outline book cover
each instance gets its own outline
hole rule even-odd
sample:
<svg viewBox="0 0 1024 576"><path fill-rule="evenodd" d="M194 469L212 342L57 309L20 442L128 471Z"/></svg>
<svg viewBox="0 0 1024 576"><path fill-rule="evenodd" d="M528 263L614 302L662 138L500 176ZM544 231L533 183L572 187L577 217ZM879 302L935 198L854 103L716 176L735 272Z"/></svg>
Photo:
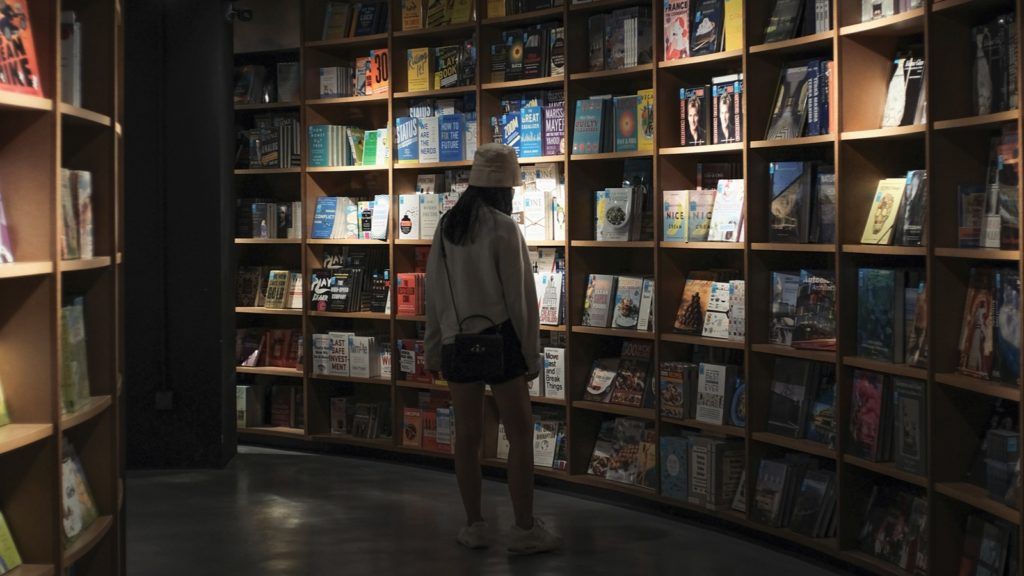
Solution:
<svg viewBox="0 0 1024 576"><path fill-rule="evenodd" d="M615 293L616 277L611 275L591 274L588 278L588 283L584 300L584 308L582 322L583 326L600 327L605 328L609 327L612 319L613 294Z"/></svg>
<svg viewBox="0 0 1024 576"><path fill-rule="evenodd" d="M459 85L459 68L461 47L458 45L450 45L448 46L441 46L434 48L434 60L433 89L453 88Z"/></svg>
<svg viewBox="0 0 1024 576"><path fill-rule="evenodd" d="M897 466L902 469L923 476L927 474L927 388L925 382L896 376L893 380L895 420L894 431L894 459Z"/></svg>
<svg viewBox="0 0 1024 576"><path fill-rule="evenodd" d="M610 33L609 27L611 24L611 14L598 13L589 17L587 22L588 28L588 71L597 71L604 70L610 48L608 37Z"/></svg>
<svg viewBox="0 0 1024 576"><path fill-rule="evenodd" d="M724 0L724 51L740 50L743 45L743 22L744 16L742 0Z"/></svg>
<svg viewBox="0 0 1024 576"><path fill-rule="evenodd" d="M665 436L660 438L661 446L661 492L662 496L682 501L686 501L688 497L688 482L689 472L688 467L690 446L688 437Z"/></svg>
<svg viewBox="0 0 1024 576"><path fill-rule="evenodd" d="M418 133L418 119L411 117L401 117L396 118L395 125L397 149L397 160L399 164L414 164L419 162Z"/></svg>
<svg viewBox="0 0 1024 576"><path fill-rule="evenodd" d="M406 53L407 69L407 76L408 80L407 87L408 91L414 92L431 90L433 73L432 66L433 62L430 56L430 49L425 47L423 48L417 48L407 49Z"/></svg>
<svg viewBox="0 0 1024 576"><path fill-rule="evenodd" d="M922 246L925 238L925 227L927 204L927 176L925 170L912 170L907 173L905 191L896 225L894 242L899 245L908 246Z"/></svg>
<svg viewBox="0 0 1024 576"><path fill-rule="evenodd" d="M830 470L808 470L800 480L800 484L793 498L792 512L789 521L789 528L793 531L813 538L818 535L820 516L830 513L825 510L833 499L831 495L834 475Z"/></svg>
<svg viewBox="0 0 1024 576"><path fill-rule="evenodd" d="M425 5L425 0L402 0L402 9L401 13L402 21L402 31L422 29L424 25Z"/></svg>
<svg viewBox="0 0 1024 576"><path fill-rule="evenodd" d="M599 402L608 402L613 389L612 384L618 372L620 360L617 356L616 358L604 358L595 360L592 366L588 383L584 392L584 400Z"/></svg>
<svg viewBox="0 0 1024 576"><path fill-rule="evenodd" d="M420 204L418 195L401 194L399 198L398 216L399 220L399 239L420 239L420 215L419 210Z"/></svg>
<svg viewBox="0 0 1024 576"><path fill-rule="evenodd" d="M13 246L11 239L10 229L7 221L2 194L0 194L0 265L15 262Z"/></svg>
<svg viewBox="0 0 1024 576"><path fill-rule="evenodd" d="M604 100L582 99L576 102L573 137L572 142L572 154L591 154L601 152L602 134L604 107Z"/></svg>
<svg viewBox="0 0 1024 576"><path fill-rule="evenodd" d="M887 178L879 181L868 216L861 239L861 244L874 244L887 245L892 243L895 225L906 186L906 178Z"/></svg>
<svg viewBox="0 0 1024 576"><path fill-rule="evenodd" d="M728 339L736 341L743 341L746 335L745 292L745 280L730 280L729 285L729 330Z"/></svg>
<svg viewBox="0 0 1024 576"><path fill-rule="evenodd" d="M434 163L438 162L440 157L439 124L439 118L435 116L431 117L417 118L418 150L418 158L420 163Z"/></svg>
<svg viewBox="0 0 1024 576"><path fill-rule="evenodd" d="M800 278L799 274L784 272L772 272L771 281L771 320L769 328L769 343L790 346L793 340L793 331L796 324L796 310L800 287Z"/></svg>
<svg viewBox="0 0 1024 576"><path fill-rule="evenodd" d="M565 110L564 103L557 103L543 106L543 155L548 156L559 156L565 154Z"/></svg>
<svg viewBox="0 0 1024 576"><path fill-rule="evenodd" d="M437 227L441 216L441 208L443 196L439 194L418 194L414 196L409 194L410 199L418 197L419 203L419 235L420 239L433 239Z"/></svg>
<svg viewBox="0 0 1024 576"><path fill-rule="evenodd" d="M3 8L3 21L5 25L0 36L0 64L4 73L0 75L0 90L43 97L40 75L34 43L34 34L27 1L7 1Z"/></svg>
<svg viewBox="0 0 1024 576"><path fill-rule="evenodd" d="M692 406L694 398L697 369L696 365L688 362L668 361L663 361L660 366L659 377L659 387L661 403L661 415L668 418L685 419L691 417L693 410Z"/></svg>
<svg viewBox="0 0 1024 576"><path fill-rule="evenodd" d="M545 75L545 58L547 43L545 30L539 26L532 26L525 29L523 33L523 51L522 78L527 79L534 79L539 78Z"/></svg>
<svg viewBox="0 0 1024 576"><path fill-rule="evenodd" d="M714 279L713 273L707 272L691 272L687 277L673 327L676 331L701 335L708 302L710 298L711 285Z"/></svg>
<svg viewBox="0 0 1024 576"><path fill-rule="evenodd" d="M612 328L629 329L636 329L639 318L639 308L643 286L643 279L639 277L625 276L618 276L617 286L614 304L614 310Z"/></svg>
<svg viewBox="0 0 1024 576"><path fill-rule="evenodd" d="M648 277L643 279L639 311L639 316L637 326L637 330L644 331L653 331L654 327L655 303L655 287L653 278Z"/></svg>
<svg viewBox="0 0 1024 576"><path fill-rule="evenodd" d="M420 448L422 445L422 414L420 408L408 407L403 408L403 426L402 445L408 447Z"/></svg>
<svg viewBox="0 0 1024 576"><path fill-rule="evenodd" d="M756 481L751 516L755 521L772 526L780 526L790 472L787 464L782 460L762 459L759 465Z"/></svg>
<svg viewBox="0 0 1024 576"><path fill-rule="evenodd" d="M807 242L810 222L811 194L811 168L808 162L772 162L769 166L769 173L771 184L771 204L769 218L769 238L771 242Z"/></svg>
<svg viewBox="0 0 1024 576"><path fill-rule="evenodd" d="M980 246L982 223L985 212L986 195L984 186L980 184L967 183L957 185L957 192L958 245L962 248L972 248Z"/></svg>
<svg viewBox="0 0 1024 576"><path fill-rule="evenodd" d="M721 51L724 39L723 27L724 11L723 0L693 0L691 26L690 24L691 36L690 55L694 56L708 54Z"/></svg>
<svg viewBox="0 0 1024 576"><path fill-rule="evenodd" d="M689 190L664 190L663 195L663 241L679 241L684 242L688 240L689 216Z"/></svg>
<svg viewBox="0 0 1024 576"><path fill-rule="evenodd" d="M740 179L719 180L714 202L707 240L711 241L734 242L741 241L741 233L743 228L744 204L745 195L744 190L744 180Z"/></svg>
<svg viewBox="0 0 1024 576"><path fill-rule="evenodd" d="M766 431L788 437L799 438L803 436L811 391L814 381L814 365L809 361L792 358L776 357L771 381Z"/></svg>
<svg viewBox="0 0 1024 576"><path fill-rule="evenodd" d="M732 80L716 82L711 86L712 108L712 144L734 143L743 141L742 126L742 109L743 81L737 75Z"/></svg>
<svg viewBox="0 0 1024 576"><path fill-rule="evenodd" d="M556 347L545 347L543 351L544 388L545 396L549 398L565 399L566 385L565 373L566 363L565 349Z"/></svg>
<svg viewBox="0 0 1024 576"><path fill-rule="evenodd" d="M902 328L904 308L903 303L904 275L902 271L893 269L861 268L858 272L857 339L857 354L862 357L890 362L903 362Z"/></svg>
<svg viewBox="0 0 1024 576"><path fill-rule="evenodd" d="M923 94L924 70L924 60L909 54L895 59L881 120L881 127L892 127L913 124L915 119L918 106L918 100Z"/></svg>
<svg viewBox="0 0 1024 576"><path fill-rule="evenodd" d="M690 0L665 0L663 4L663 26L664 42L663 61L671 61L685 58L690 55Z"/></svg>
<svg viewBox="0 0 1024 576"><path fill-rule="evenodd" d="M959 355L958 370L965 374L981 378L987 378L991 375L995 347L994 338L996 288L995 283L995 272L992 268L971 268L958 346Z"/></svg>
<svg viewBox="0 0 1024 576"><path fill-rule="evenodd" d="M388 50L385 48L381 49L374 49L370 51L370 70L367 82L367 93L377 95L385 95L389 93L390 87L390 63Z"/></svg>
<svg viewBox="0 0 1024 576"><path fill-rule="evenodd" d="M995 322L996 340L996 350L993 371L993 377L1007 382L1016 382L1020 374L1020 337L1018 331L1020 320L1020 276L1016 270L1009 268L1004 268L997 271L996 306L996 318Z"/></svg>
<svg viewBox="0 0 1024 576"><path fill-rule="evenodd" d="M465 118L463 114L451 114L440 116L439 123L440 138L439 162L455 162L465 160L464 136L465 130Z"/></svg>
<svg viewBox="0 0 1024 576"><path fill-rule="evenodd" d="M882 457L882 430L887 388L884 375L862 370L854 370L850 406L850 440L849 453L875 462Z"/></svg>
<svg viewBox="0 0 1024 576"><path fill-rule="evenodd" d="M804 64L785 67L780 74L780 79L773 105L768 128L766 134L765 140L798 138L802 136L807 115L808 95L809 90L808 79L808 66Z"/></svg>
<svg viewBox="0 0 1024 576"><path fill-rule="evenodd" d="M832 270L811 270L805 269L800 271L800 284L793 318L794 322L791 345L796 348L819 350L834 350L836 343L835 280Z"/></svg>
<svg viewBox="0 0 1024 576"><path fill-rule="evenodd" d="M815 181L811 211L811 224L809 236L809 241L815 243L830 244L835 242L836 209L835 182L835 176L834 165L816 165L815 170Z"/></svg>
<svg viewBox="0 0 1024 576"><path fill-rule="evenodd" d="M500 120L501 134L501 144L511 147L516 150L518 155L521 144L521 118L518 112L513 112L502 115Z"/></svg>
<svg viewBox="0 0 1024 576"><path fill-rule="evenodd" d="M632 188L608 188L595 192L595 240L600 241L627 241L631 239L631 232L633 228L633 220L635 216L634 193Z"/></svg>
<svg viewBox="0 0 1024 576"><path fill-rule="evenodd" d="M516 29L501 33L505 43L506 63L505 80L510 81L514 81L523 79L524 52L524 32L520 29Z"/></svg>
<svg viewBox="0 0 1024 576"><path fill-rule="evenodd" d="M612 384L612 390L609 402L616 404L630 406L639 408L643 405L648 386L652 379L652 362L654 354L654 343L647 341L623 340L618 370Z"/></svg>
<svg viewBox="0 0 1024 576"><path fill-rule="evenodd" d="M695 417L698 421L721 425L725 424L725 415L731 405L732 395L734 391L736 366L705 363L700 363L698 371L697 398L695 408Z"/></svg>
<svg viewBox="0 0 1024 576"><path fill-rule="evenodd" d="M644 89L637 92L637 107L636 111L637 131L637 150L643 152L649 152L653 151L653 144L655 128L654 119L654 93L653 89Z"/></svg>
<svg viewBox="0 0 1024 576"><path fill-rule="evenodd" d="M837 424L836 403L835 393L836 387L834 366L819 364L816 371L816 383L814 387L814 396L811 401L807 418L804 437L809 440L831 448L835 446Z"/></svg>
<svg viewBox="0 0 1024 576"><path fill-rule="evenodd" d="M79 536L89 528L99 515L97 506L82 464L73 445L65 439L61 463L62 492L62 523L65 545L69 545L77 540Z"/></svg>
<svg viewBox="0 0 1024 576"><path fill-rule="evenodd" d="M543 155L544 143L544 135L543 108L536 106L526 106L520 109L520 129L519 158L525 158L538 157Z"/></svg>
<svg viewBox="0 0 1024 576"><path fill-rule="evenodd" d="M776 0L770 17L764 32L764 42L768 43L791 39L796 35L797 25L801 20L803 11L807 0Z"/></svg>
<svg viewBox="0 0 1024 576"><path fill-rule="evenodd" d="M564 26L556 26L548 29L547 37L548 41L548 56L549 60L548 69L548 75L552 77L557 77L564 76L566 59L564 31Z"/></svg>
<svg viewBox="0 0 1024 576"><path fill-rule="evenodd" d="M618 96L613 98L615 135L614 152L623 152L636 151L638 147L638 120L637 115L638 97L634 95L628 96Z"/></svg>
<svg viewBox="0 0 1024 576"><path fill-rule="evenodd" d="M708 86L680 89L681 127L681 146L699 146L708 144L707 132L708 116L708 99L711 91Z"/></svg>
<svg viewBox="0 0 1024 576"><path fill-rule="evenodd" d="M689 206L687 240L691 242L701 242L708 241L711 223L717 190L713 189L689 190Z"/></svg>

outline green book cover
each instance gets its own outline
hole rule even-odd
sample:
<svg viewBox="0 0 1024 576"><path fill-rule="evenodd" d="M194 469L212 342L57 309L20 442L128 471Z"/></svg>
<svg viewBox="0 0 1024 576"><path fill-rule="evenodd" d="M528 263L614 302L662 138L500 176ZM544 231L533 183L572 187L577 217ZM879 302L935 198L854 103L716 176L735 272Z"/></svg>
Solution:
<svg viewBox="0 0 1024 576"><path fill-rule="evenodd" d="M375 165L377 156L377 142L378 132L375 130L364 132L364 137L362 155L362 165Z"/></svg>
<svg viewBox="0 0 1024 576"><path fill-rule="evenodd" d="M84 320L84 301L83 297L76 297L70 305L62 307L61 313L62 329L62 358L61 393L64 413L71 413L80 408L89 398L88 364Z"/></svg>
<svg viewBox="0 0 1024 576"><path fill-rule="evenodd" d="M4 574L20 566L22 561L10 530L5 518L0 511L0 574Z"/></svg>
<svg viewBox="0 0 1024 576"><path fill-rule="evenodd" d="M73 445L65 438L64 443L64 453L62 459L62 491L63 501L62 522L65 538L65 542L69 544L75 541L100 516L82 465Z"/></svg>
<svg viewBox="0 0 1024 576"><path fill-rule="evenodd" d="M4 396L2 381L0 381L0 427L4 426L10 423L9 413L8 412Z"/></svg>

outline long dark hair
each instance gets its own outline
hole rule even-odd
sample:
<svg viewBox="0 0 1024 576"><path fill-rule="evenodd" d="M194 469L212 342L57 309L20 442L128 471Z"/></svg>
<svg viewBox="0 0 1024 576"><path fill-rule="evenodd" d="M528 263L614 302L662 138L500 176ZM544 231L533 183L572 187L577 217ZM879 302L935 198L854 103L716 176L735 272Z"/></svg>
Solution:
<svg viewBox="0 0 1024 576"><path fill-rule="evenodd" d="M463 245L474 241L473 234L480 210L486 207L491 207L507 215L511 215L513 192L512 188L488 187L478 187L470 185L466 190L452 209L446 213L442 222L444 238L449 242L456 245Z"/></svg>

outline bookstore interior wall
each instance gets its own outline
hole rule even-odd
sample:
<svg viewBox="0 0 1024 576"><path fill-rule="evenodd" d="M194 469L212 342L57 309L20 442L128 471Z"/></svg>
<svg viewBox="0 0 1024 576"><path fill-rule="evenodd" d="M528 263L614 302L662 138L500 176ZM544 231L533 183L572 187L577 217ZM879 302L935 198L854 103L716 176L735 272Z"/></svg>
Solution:
<svg viewBox="0 0 1024 576"><path fill-rule="evenodd" d="M1020 439L1019 18L1020 0L593 0L493 0L346 2L308 0L302 3L299 47L235 53L235 83L238 288L236 354L238 426L242 441L286 441L324 447L332 443L450 459L455 435L447 387L423 368L423 273L437 221L465 188L475 146L494 141L517 147L524 178L513 208L536 263L544 371L530 387L535 416L534 448L538 474L715 516L885 574L1018 574L1021 538ZM483 452L487 466L504 467L508 447L494 404L489 401Z"/></svg>
<svg viewBox="0 0 1024 576"><path fill-rule="evenodd" d="M0 68L0 387L0 573L19 575L90 574L99 576L121 573L123 562L123 463L121 377L123 364L121 323L122 230L122 12L119 0L22 0L6 2L0 48L4 58Z"/></svg>

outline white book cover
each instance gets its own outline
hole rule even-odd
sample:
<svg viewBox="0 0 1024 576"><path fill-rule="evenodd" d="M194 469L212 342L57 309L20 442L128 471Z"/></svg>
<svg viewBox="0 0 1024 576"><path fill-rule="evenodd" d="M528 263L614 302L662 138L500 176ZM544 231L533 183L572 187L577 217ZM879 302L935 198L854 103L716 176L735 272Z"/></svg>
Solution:
<svg viewBox="0 0 1024 576"><path fill-rule="evenodd" d="M350 377L349 338L354 334L345 332L329 332L330 344L330 354L328 368L328 375Z"/></svg>
<svg viewBox="0 0 1024 576"><path fill-rule="evenodd" d="M418 195L412 194L399 195L399 239L408 240L418 240L420 237L420 216L419 212L420 204Z"/></svg>
<svg viewBox="0 0 1024 576"><path fill-rule="evenodd" d="M729 321L729 339L741 341L745 339L745 282L742 280L734 280L729 282L730 288Z"/></svg>
<svg viewBox="0 0 1024 576"><path fill-rule="evenodd" d="M376 342L376 338L368 336L353 336L349 338L350 372L350 377L367 378L373 378L378 376L379 372L379 366Z"/></svg>
<svg viewBox="0 0 1024 576"><path fill-rule="evenodd" d="M331 341L329 334L324 333L322 334L313 334L312 338L313 370L315 375L329 374L330 364Z"/></svg>
<svg viewBox="0 0 1024 576"><path fill-rule="evenodd" d="M566 221L567 217L564 185L559 184L555 190L551 193L551 217L550 215L552 232L551 240L556 241L565 241L566 237Z"/></svg>
<svg viewBox="0 0 1024 576"><path fill-rule="evenodd" d="M522 228L524 238L529 241L542 241L548 239L548 218L550 213L547 209L545 199L545 193L534 186L526 186L522 192L523 208L523 224Z"/></svg>
<svg viewBox="0 0 1024 576"><path fill-rule="evenodd" d="M436 443L443 446L451 446L454 439L454 429L452 419L452 409L440 407L436 409L435 421L436 429Z"/></svg>
<svg viewBox="0 0 1024 576"><path fill-rule="evenodd" d="M454 207L458 201L461 195L461 192L445 192L443 195L441 213L442 216Z"/></svg>
<svg viewBox="0 0 1024 576"><path fill-rule="evenodd" d="M544 347L544 373L545 395L547 398L565 399L565 348Z"/></svg>
<svg viewBox="0 0 1024 576"><path fill-rule="evenodd" d="M663 190L663 240L668 241L687 241L688 237L689 207L689 190Z"/></svg>
<svg viewBox="0 0 1024 576"><path fill-rule="evenodd" d="M421 239L428 240L432 240L440 218L443 197L439 194L431 193L425 193L423 194L418 194L420 203L419 209L420 217L419 234Z"/></svg>
<svg viewBox="0 0 1024 576"><path fill-rule="evenodd" d="M417 177L416 192L422 194L434 194L442 191L444 178L442 174L419 174Z"/></svg>
<svg viewBox="0 0 1024 576"><path fill-rule="evenodd" d="M439 161L439 134L438 117L417 118L418 130L419 163L435 163Z"/></svg>
<svg viewBox="0 0 1024 576"><path fill-rule="evenodd" d="M708 338L727 339L729 335L729 318L726 312L708 310L705 315L704 323L702 329L702 336Z"/></svg>
<svg viewBox="0 0 1024 576"><path fill-rule="evenodd" d="M478 146L478 127L475 113L465 115L465 131L464 160L473 160Z"/></svg>
<svg viewBox="0 0 1024 576"><path fill-rule="evenodd" d="M508 458L510 446L503 424L499 422L497 434L496 454L496 458L500 460L507 460Z"/></svg>
<svg viewBox="0 0 1024 576"><path fill-rule="evenodd" d="M528 249L531 255L531 259L535 258L535 271L539 273L554 273L557 253L555 248L545 247Z"/></svg>
<svg viewBox="0 0 1024 576"><path fill-rule="evenodd" d="M542 382L542 374L538 374L538 376L532 380L528 381L528 392L531 397L544 397L544 392Z"/></svg>
<svg viewBox="0 0 1024 576"><path fill-rule="evenodd" d="M561 273L543 273L538 275L542 278L543 288L540 305L540 325L559 325L559 313L561 308L562 288L563 282Z"/></svg>
<svg viewBox="0 0 1024 576"><path fill-rule="evenodd" d="M654 299L654 282L653 278L644 278L643 283L639 308L639 315L638 319L637 330L642 331L649 331L653 330Z"/></svg>
<svg viewBox="0 0 1024 576"><path fill-rule="evenodd" d="M632 188L609 188L595 193L595 204L597 224L595 239L599 241L629 241L630 237L634 194Z"/></svg>
<svg viewBox="0 0 1024 576"><path fill-rule="evenodd" d="M78 21L76 13L70 10L61 11L61 100L77 107L81 107L82 71L82 23Z"/></svg>
<svg viewBox="0 0 1024 576"><path fill-rule="evenodd" d="M357 239L360 237L361 221L361 216L357 201L343 196L340 204L344 218L342 222L344 228L342 234L342 239Z"/></svg>
<svg viewBox="0 0 1024 576"><path fill-rule="evenodd" d="M740 179L723 180L718 181L718 184L708 237L708 241L736 242L740 241L740 233L742 225L744 202L744 181Z"/></svg>
<svg viewBox="0 0 1024 576"><path fill-rule="evenodd" d="M340 397L330 398L330 423L332 435L343 435L348 433L347 402L347 398Z"/></svg>
<svg viewBox="0 0 1024 576"><path fill-rule="evenodd" d="M92 184L91 171L74 170L73 174L78 206L79 249L81 259L94 258L94 235L92 201Z"/></svg>
<svg viewBox="0 0 1024 576"><path fill-rule="evenodd" d="M303 283L302 274L298 272L291 272L289 275L289 291L286 305L285 307L289 309L299 309L303 308L304 298Z"/></svg>
<svg viewBox="0 0 1024 576"><path fill-rule="evenodd" d="M534 423L534 465L548 468L552 467L556 448L556 439L558 427L558 422L551 420L540 420Z"/></svg>
<svg viewBox="0 0 1024 576"><path fill-rule="evenodd" d="M388 380L391 378L392 372L391 368L392 364L392 346L388 343L383 343L378 346L378 361L379 369L378 373L380 378Z"/></svg>
<svg viewBox="0 0 1024 576"><path fill-rule="evenodd" d="M299 239L303 238L303 211L302 207L303 203L300 201L292 202L291 212L292 224L288 232L288 238L293 239Z"/></svg>
<svg viewBox="0 0 1024 576"><path fill-rule="evenodd" d="M386 194L374 196L370 237L375 240L387 240L388 236L388 227L390 212L390 205L391 203L390 196Z"/></svg>
<svg viewBox="0 0 1024 576"><path fill-rule="evenodd" d="M375 164L379 166L385 166L389 164L391 155L389 140L389 129L387 128L377 129L378 134L377 138L376 159Z"/></svg>
<svg viewBox="0 0 1024 576"><path fill-rule="evenodd" d="M698 421L717 424L724 424L724 402L726 389L727 367L723 365L700 363L699 370L696 410L696 417Z"/></svg>
<svg viewBox="0 0 1024 576"><path fill-rule="evenodd" d="M337 67L321 67L319 70L319 94L320 98L337 97L341 92L339 78L340 69Z"/></svg>
<svg viewBox="0 0 1024 576"><path fill-rule="evenodd" d="M726 313L729 311L730 297L730 286L729 282L712 282L706 310Z"/></svg>

